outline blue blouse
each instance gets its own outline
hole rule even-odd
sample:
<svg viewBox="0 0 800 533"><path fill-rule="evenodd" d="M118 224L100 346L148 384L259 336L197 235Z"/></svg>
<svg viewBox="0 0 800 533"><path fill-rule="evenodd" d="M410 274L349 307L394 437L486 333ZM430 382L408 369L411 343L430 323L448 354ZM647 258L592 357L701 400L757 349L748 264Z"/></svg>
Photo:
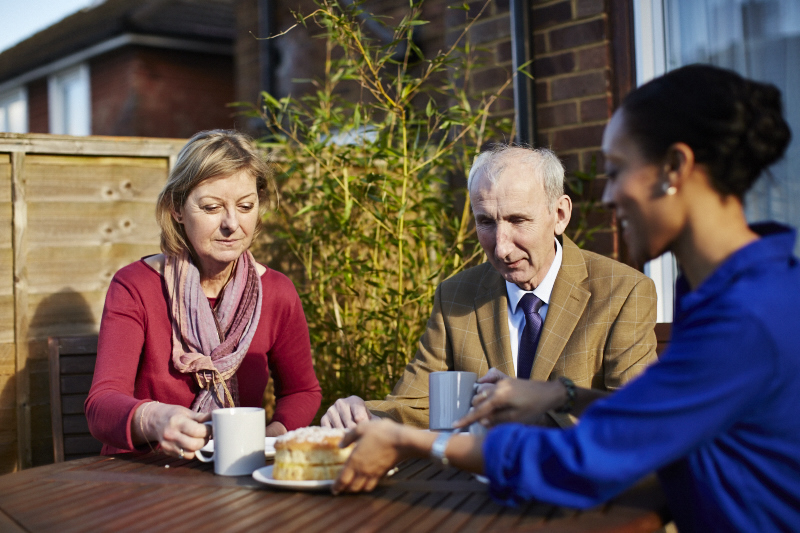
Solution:
<svg viewBox="0 0 800 533"><path fill-rule="evenodd" d="M565 431L510 424L490 431L483 445L485 468L494 497L509 503L535 499L584 509L610 499L656 469L679 531L784 531L800 529L800 267L793 251L795 231L773 223L752 227L763 237L736 252L692 293L683 279L679 280L671 343L658 362L621 390L587 408L578 425Z"/></svg>

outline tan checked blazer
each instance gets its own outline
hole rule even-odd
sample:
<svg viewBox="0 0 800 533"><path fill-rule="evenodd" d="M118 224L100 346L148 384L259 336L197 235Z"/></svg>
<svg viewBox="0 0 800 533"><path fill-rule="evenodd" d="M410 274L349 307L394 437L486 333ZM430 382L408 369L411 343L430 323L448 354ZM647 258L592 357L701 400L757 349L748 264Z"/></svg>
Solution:
<svg viewBox="0 0 800 533"><path fill-rule="evenodd" d="M563 261L555 282L532 370L531 379L546 380L566 375L579 386L608 390L617 388L637 375L656 359L654 326L656 317L656 292L653 282L635 269L597 254L579 249L569 238L563 235ZM507 292L504 280L488 262L458 274L440 284L436 291L433 311L415 357L407 366L402 377L385 401L369 401L366 406L378 416L388 416L400 422L424 428L428 427L428 374L433 371L456 370L473 371L482 377L492 366L514 378L515 373L509 340Z"/></svg>

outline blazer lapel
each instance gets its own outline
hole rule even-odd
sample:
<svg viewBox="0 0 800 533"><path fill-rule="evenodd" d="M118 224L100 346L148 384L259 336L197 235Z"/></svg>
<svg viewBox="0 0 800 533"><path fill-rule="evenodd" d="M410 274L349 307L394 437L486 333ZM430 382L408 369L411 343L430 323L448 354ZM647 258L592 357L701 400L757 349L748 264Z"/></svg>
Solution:
<svg viewBox="0 0 800 533"><path fill-rule="evenodd" d="M578 247L567 237L563 235L562 250L562 264L555 281L548 306L547 314L538 346L530 378L538 380L547 380L580 319L591 295L590 292L580 287L588 275L584 259Z"/></svg>
<svg viewBox="0 0 800 533"><path fill-rule="evenodd" d="M475 312L477 321L477 328L483 350L486 355L490 369L494 367L509 376L515 377L515 373L509 340L507 301L507 294L504 279L491 267L482 280L474 301Z"/></svg>

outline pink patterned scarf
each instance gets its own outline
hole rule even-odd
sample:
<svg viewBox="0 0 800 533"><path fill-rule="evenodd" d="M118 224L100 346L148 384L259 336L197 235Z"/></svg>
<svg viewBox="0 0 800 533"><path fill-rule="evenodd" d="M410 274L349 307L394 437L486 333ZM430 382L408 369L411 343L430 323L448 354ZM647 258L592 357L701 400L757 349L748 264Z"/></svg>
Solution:
<svg viewBox="0 0 800 533"><path fill-rule="evenodd" d="M217 310L212 310L200 284L200 273L186 250L181 256L166 256L164 274L172 312L172 361L176 369L182 373L193 373L200 389L191 407L196 412L208 412L221 407L239 406L237 378L235 374L247 352L259 323L262 301L261 283L255 267L255 260L249 251L245 252L236 263L231 278L219 296Z"/></svg>

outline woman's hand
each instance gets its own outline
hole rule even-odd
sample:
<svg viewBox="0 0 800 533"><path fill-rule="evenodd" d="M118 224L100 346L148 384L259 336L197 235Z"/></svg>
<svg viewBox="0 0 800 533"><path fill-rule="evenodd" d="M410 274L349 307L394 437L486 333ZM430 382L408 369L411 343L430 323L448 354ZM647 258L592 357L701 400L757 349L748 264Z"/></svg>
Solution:
<svg viewBox="0 0 800 533"><path fill-rule="evenodd" d="M138 407L133 417L132 430L134 443L138 445L147 442L158 442L164 452L169 455L186 459L193 459L196 451L205 445L210 435L210 428L202 423L212 418L210 413L198 413L184 407L156 402L147 402Z"/></svg>
<svg viewBox="0 0 800 533"><path fill-rule="evenodd" d="M265 437L276 437L287 433L288 432L286 428L282 423L277 421L274 421L266 426L265 433Z"/></svg>
<svg viewBox="0 0 800 533"><path fill-rule="evenodd" d="M558 382L545 382L529 380L512 379L493 369L480 380L481 383L473 400L473 407L466 416L453 425L458 428L464 428L477 421L488 428L502 423L513 422L529 424L539 424L543 422L545 413L549 410L557 408L565 403L565 388Z"/></svg>
<svg viewBox="0 0 800 533"><path fill-rule="evenodd" d="M408 439L408 433L414 430L389 420L382 420L362 423L346 434L340 446L344 447L356 441L356 446L335 483L333 489L333 493L369 491L373 490L382 477L397 463L411 456L411 451L405 444Z"/></svg>

